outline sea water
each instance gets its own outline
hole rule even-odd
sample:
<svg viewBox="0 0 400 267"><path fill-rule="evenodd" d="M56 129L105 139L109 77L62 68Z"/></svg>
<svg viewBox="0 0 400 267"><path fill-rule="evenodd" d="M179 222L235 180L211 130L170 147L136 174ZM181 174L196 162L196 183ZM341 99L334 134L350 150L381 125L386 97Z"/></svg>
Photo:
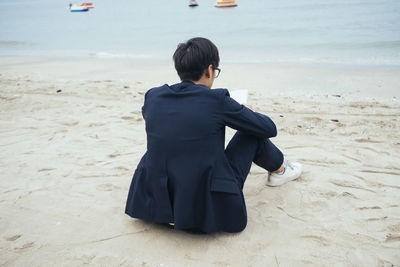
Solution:
<svg viewBox="0 0 400 267"><path fill-rule="evenodd" d="M69 1L55 0L0 0L0 56L37 56L143 58L170 59L178 43L197 36L209 38L219 47L221 58L224 62L278 62L380 65L400 66L400 0L238 0L238 8L216 9L212 0L198 0L199 6L191 9L186 0L161 0L157 1L119 0L105 0L93 1L95 8L83 13L72 13L68 11Z"/></svg>

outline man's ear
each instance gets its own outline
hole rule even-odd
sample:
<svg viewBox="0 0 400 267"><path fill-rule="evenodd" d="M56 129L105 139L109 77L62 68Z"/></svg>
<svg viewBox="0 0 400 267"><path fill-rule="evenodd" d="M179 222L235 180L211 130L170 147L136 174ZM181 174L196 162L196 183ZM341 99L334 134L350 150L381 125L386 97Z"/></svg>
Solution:
<svg viewBox="0 0 400 267"><path fill-rule="evenodd" d="M210 78L212 74L213 70L212 67L213 67L211 63L205 71L205 74L207 78Z"/></svg>

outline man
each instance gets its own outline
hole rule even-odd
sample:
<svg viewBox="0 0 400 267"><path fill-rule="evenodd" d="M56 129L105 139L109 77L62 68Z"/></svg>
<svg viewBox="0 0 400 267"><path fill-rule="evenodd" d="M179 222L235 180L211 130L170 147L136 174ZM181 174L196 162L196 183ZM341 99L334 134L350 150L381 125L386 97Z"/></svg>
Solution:
<svg viewBox="0 0 400 267"><path fill-rule="evenodd" d="M133 176L126 205L126 213L132 217L148 221L173 225L175 229L182 229L206 232L238 232L243 230L247 223L247 214L242 189L253 162L267 170L268 178L267 185L278 186L300 177L302 166L298 163L290 163L285 160L280 150L268 139L277 135L276 126L270 118L241 105L231 98L227 89L210 89L219 74L219 57L217 47L210 41L204 38L194 38L179 45L173 56L176 70L182 82L171 86L167 85L150 89L146 94L142 113L145 121L147 137L147 151L141 159ZM225 150L225 126L237 129L236 133Z"/></svg>

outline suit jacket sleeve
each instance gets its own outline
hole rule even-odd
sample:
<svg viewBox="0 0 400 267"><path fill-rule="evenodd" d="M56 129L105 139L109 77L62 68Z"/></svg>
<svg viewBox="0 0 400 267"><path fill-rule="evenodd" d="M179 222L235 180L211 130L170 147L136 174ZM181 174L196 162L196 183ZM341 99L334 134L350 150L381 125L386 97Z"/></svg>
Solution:
<svg viewBox="0 0 400 267"><path fill-rule="evenodd" d="M222 109L223 122L228 126L232 128L243 132L252 135L265 138L275 137L277 134L277 130L275 125L273 121L267 116L263 114L255 112L245 106L240 104L236 101L230 97L228 90L222 89L220 94L222 103L221 105Z"/></svg>
<svg viewBox="0 0 400 267"><path fill-rule="evenodd" d="M144 103L141 110L142 112L143 119L146 120L146 115L145 110L146 102L148 95L152 89L148 90L145 94L144 99Z"/></svg>

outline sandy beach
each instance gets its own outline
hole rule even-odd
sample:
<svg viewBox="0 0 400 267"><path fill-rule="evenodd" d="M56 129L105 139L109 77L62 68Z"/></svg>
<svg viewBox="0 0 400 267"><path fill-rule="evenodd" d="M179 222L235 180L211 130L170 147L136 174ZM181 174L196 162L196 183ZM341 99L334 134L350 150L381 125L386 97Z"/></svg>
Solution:
<svg viewBox="0 0 400 267"><path fill-rule="evenodd" d="M249 104L257 111L270 115L278 127L278 136L272 140L288 157L303 163L304 172L300 179L277 188L265 187L266 172L254 165L244 187L248 216L248 227L238 235L223 233L196 235L133 219L124 214L125 203L132 175L140 158L146 149L146 139L141 110L144 94L150 88L161 84L178 82L172 63L147 60L53 59L42 57L2 57L0 61L0 181L0 265L7 266L300 266L400 266L400 69L391 67L300 66L280 64L225 64L214 87L249 90ZM227 142L233 133L232 129L227 135Z"/></svg>

